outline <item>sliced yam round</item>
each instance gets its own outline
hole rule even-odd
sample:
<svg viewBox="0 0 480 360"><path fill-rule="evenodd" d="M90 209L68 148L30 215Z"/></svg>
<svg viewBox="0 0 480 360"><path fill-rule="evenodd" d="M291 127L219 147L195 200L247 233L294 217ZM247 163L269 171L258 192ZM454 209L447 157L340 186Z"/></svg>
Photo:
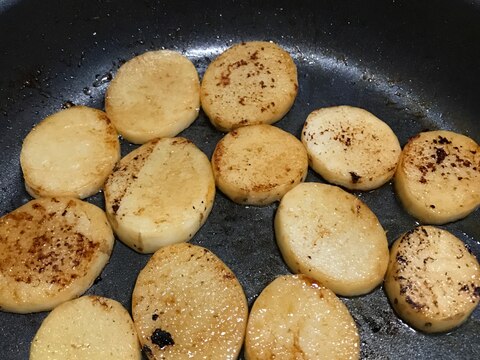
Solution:
<svg viewBox="0 0 480 360"><path fill-rule="evenodd" d="M236 359L243 343L248 313L246 298L242 288L232 271L213 253L202 247L186 243L181 243L162 248L155 252L143 270L139 273L132 297L132 312L135 325L145 354L151 359Z"/></svg>
<svg viewBox="0 0 480 360"><path fill-rule="evenodd" d="M360 199L336 186L317 183L303 183L298 185L283 197L278 208L274 221L276 240L286 263L294 272L306 274L325 285L339 295L352 296L368 293L381 283L387 269L389 253L386 235L376 216Z"/></svg>
<svg viewBox="0 0 480 360"><path fill-rule="evenodd" d="M200 85L197 71L192 62L187 58L179 53L168 50L160 50L147 52L132 59L121 66L107 89L105 103L105 108L108 115L121 135L127 140L133 143L141 144L158 137L171 137L175 136L192 124L198 116L200 105Z"/></svg>
<svg viewBox="0 0 480 360"><path fill-rule="evenodd" d="M369 190L377 188L389 181L394 175L401 151L401 147L395 134L387 124L366 110L349 106L334 106L320 109L312 112L307 118L304 125L301 138L308 152L310 166L328 182L350 189L361 190Z"/></svg>
<svg viewBox="0 0 480 360"><path fill-rule="evenodd" d="M63 360L67 359L84 360L98 359L107 360L140 360L142 356L137 334L132 320L128 312L121 304L114 300L98 296L84 296L77 299L65 302L54 309L43 321L32 342L30 350L30 360Z"/></svg>
<svg viewBox="0 0 480 360"><path fill-rule="evenodd" d="M438 130L434 131L423 132L410 139L403 149L394 180L395 190L405 209L412 215L424 223L435 224L442 224L460 219L467 216L480 205L480 147L475 141L466 136L449 131Z"/></svg>
<svg viewBox="0 0 480 360"><path fill-rule="evenodd" d="M165 138L152 140L133 151L123 158L107 180L104 191L107 215L118 238L134 250L143 253L150 253L165 245L189 241L205 222L212 208L215 194L215 184L210 162L206 155L190 141L184 138Z"/></svg>
<svg viewBox="0 0 480 360"><path fill-rule="evenodd" d="M203 77L201 87L201 103L203 109L214 126L221 131L229 131L244 125L261 124L271 124L281 119L292 107L298 91L298 83L296 66L288 52L272 42L254 41L238 44L226 50L209 65Z"/></svg>
<svg viewBox="0 0 480 360"><path fill-rule="evenodd" d="M276 127L269 125L252 125L239 128L228 133L217 145L212 157L213 172L217 186L222 192L235 202L242 204L259 205L267 205L279 200L287 192L305 179L308 169L308 160L306 150L300 141L294 136Z"/></svg>
<svg viewBox="0 0 480 360"><path fill-rule="evenodd" d="M26 313L50 310L61 303L79 296L91 286L109 260L114 242L114 236L105 214L101 209L93 205L74 198L41 198L31 201L8 214L0 218L0 309L7 312Z"/></svg>
<svg viewBox="0 0 480 360"><path fill-rule="evenodd" d="M117 133L114 127L104 112L83 106L76 106L61 111L47 117L34 127L23 142L20 158L26 189L32 197L70 196L84 198L92 195L99 191L118 160L120 159L120 147Z"/></svg>
<svg viewBox="0 0 480 360"><path fill-rule="evenodd" d="M247 360L288 359L320 360L341 359L359 359L359 337L356 325L347 308L339 298L330 290L316 281L304 275L286 275L277 278L265 288L256 300L250 313L247 327L245 343L245 355Z"/></svg>
<svg viewBox="0 0 480 360"><path fill-rule="evenodd" d="M433 226L420 226L403 235L395 241L391 248L389 265L384 284L386 293L394 309L401 318L416 329L427 332L443 332L448 331L462 324L469 316L478 304L480 297L480 267L478 261L462 241L447 231Z"/></svg>

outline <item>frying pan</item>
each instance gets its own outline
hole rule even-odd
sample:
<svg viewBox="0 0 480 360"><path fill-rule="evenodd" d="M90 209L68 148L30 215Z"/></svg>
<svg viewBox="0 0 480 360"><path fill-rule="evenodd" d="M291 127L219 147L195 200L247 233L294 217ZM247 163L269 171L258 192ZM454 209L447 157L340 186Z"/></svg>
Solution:
<svg viewBox="0 0 480 360"><path fill-rule="evenodd" d="M389 124L404 145L409 137L425 129L448 129L468 135L478 142L480 138L480 103L479 99L480 69L480 2L444 0L434 1L295 1L281 0L260 2L247 0L163 1L92 0L87 2L66 0L60 1L2 0L0 7L0 216L30 200L24 189L19 161L22 140L34 125L48 115L72 103L101 108L108 83L124 61L148 50L165 48L179 51L192 59L201 76L212 58L234 43L251 40L272 40L290 52L299 68L299 94L291 111L276 125L298 136L306 116L318 107L345 104L366 108ZM276 245L273 230L273 218L277 205L258 207L235 205L218 191L211 216L192 241L212 250L235 272L244 288L250 305L266 285L278 275L289 273ZM357 323L361 339L361 357L365 359L480 359L480 312L478 308L466 323L451 333L431 336L414 331L399 320L390 307L381 287L366 296L343 299ZM135 253L117 240L110 263L87 293L111 297L119 301L129 310L131 294L137 274L150 257ZM21 315L0 312L0 359L27 359L30 342L47 313ZM402 233L414 227L418 223L404 211L395 196L390 183L373 192L354 192L376 213L385 229L390 243ZM211 126L202 112L195 123L181 134L190 139L210 157L222 134ZM468 244L476 256L480 259L480 210L465 219L443 226ZM103 208L102 193L87 200ZM135 147L122 140L122 154L128 153ZM306 181L324 181L310 171Z"/></svg>

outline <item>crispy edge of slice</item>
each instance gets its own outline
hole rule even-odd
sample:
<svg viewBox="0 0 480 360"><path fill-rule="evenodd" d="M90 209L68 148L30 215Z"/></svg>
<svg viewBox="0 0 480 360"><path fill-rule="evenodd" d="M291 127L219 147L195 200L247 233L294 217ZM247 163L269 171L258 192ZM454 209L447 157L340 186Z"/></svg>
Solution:
<svg viewBox="0 0 480 360"><path fill-rule="evenodd" d="M104 212L94 205L75 198L40 198L33 200L0 218L0 245L2 249L0 267L0 308L4 311L20 313L26 313L50 310L61 303L79 296L90 287L108 262L113 248L114 236ZM52 234L52 229L56 229L61 235ZM84 228L88 230L88 234L84 234Z"/></svg>
<svg viewBox="0 0 480 360"><path fill-rule="evenodd" d="M226 132L245 125L264 124L271 124L283 118L293 105L298 92L298 85L297 68L289 53L273 42L259 41L237 43L223 52L208 66L203 77L201 87L201 101L202 107L213 125L219 130ZM273 97L270 90L278 87L279 89ZM232 76L239 77L238 81L232 80ZM271 94L265 99L264 93ZM268 56L263 55L268 52ZM245 71L247 67L250 71ZM283 84L280 88L278 84Z"/></svg>
<svg viewBox="0 0 480 360"><path fill-rule="evenodd" d="M480 267L477 260L463 242L448 231L432 226L419 226L403 234L393 244L390 251L389 266L385 277L384 288L391 305L399 317L416 329L430 333L443 332L451 330L459 326L466 321L478 304L480 299ZM463 264L468 266L468 271L477 274L473 279L458 279L458 273ZM452 248L456 248L445 257L446 253L434 255L438 247L447 245ZM442 274L438 273L439 266L446 265L446 261L452 263L448 274ZM432 289L436 286L440 287L443 294L442 299L434 300L437 295ZM464 297L462 301L451 302L453 293L457 291L458 298ZM446 302L450 302L452 312L449 315L444 306ZM432 254L425 253L425 248L432 246ZM404 275L408 272L414 272L417 276L408 277ZM432 301L427 300L431 295ZM436 266L432 265L437 262ZM435 243L431 243L432 239Z"/></svg>
<svg viewBox="0 0 480 360"><path fill-rule="evenodd" d="M55 359L64 359L68 356L75 356L75 359L91 359L93 345L101 350L95 356L105 356L106 352L110 352L111 357L118 356L125 360L141 360L141 351L135 327L128 311L116 300L94 295L86 295L77 299L65 302L57 307L45 318L32 341L30 349L30 360ZM106 349L106 345L116 345ZM122 348L122 353L118 354L119 348ZM117 337L112 342L112 336Z"/></svg>
<svg viewBox="0 0 480 360"><path fill-rule="evenodd" d="M396 194L406 211L416 218L425 223L437 225L448 223L466 217L480 205L480 147L471 139L463 135L449 131L438 130L420 133L410 139L404 147L394 178L394 186ZM431 150L426 156L429 160L422 161L422 153L418 154L417 150L423 152L424 148L419 142L427 142L435 148L435 154ZM459 199L458 188L468 180L467 187L474 187L470 194L465 194ZM463 156L457 142L468 143L470 148ZM430 199L427 194L434 191L438 191L442 198ZM475 188L475 180L469 181L465 173L471 168L472 177L478 181ZM449 188L444 187L449 182L453 182L453 186ZM453 161L447 161L451 152ZM433 181L432 188L427 186ZM444 169L436 168L443 165Z"/></svg>
<svg viewBox="0 0 480 360"><path fill-rule="evenodd" d="M349 189L366 191L376 189L391 180L395 173L401 152L401 148L397 137L389 125L365 109L345 105L322 108L309 113L302 130L301 141L306 147L309 158L309 163L313 170L329 182ZM324 129L326 119L335 123ZM323 145L322 152L315 151L319 146L320 141ZM322 141L319 136L328 136L332 137ZM378 138L379 131L386 138ZM365 130L372 130L374 126L376 131L365 132ZM363 167L359 159L364 159ZM340 154L344 154L343 158L339 160ZM351 152L357 147L356 153ZM333 143L336 147L328 146ZM366 147L367 142L372 145Z"/></svg>
<svg viewBox="0 0 480 360"><path fill-rule="evenodd" d="M152 253L161 247L175 243L188 241L194 236L207 220L213 206L215 195L215 183L209 160L204 153L189 140L181 137L173 138L154 139L131 152L121 159L117 167L107 180L105 187L105 199L107 216L115 232L119 239L134 250L141 253ZM183 216L184 220L177 223L157 218L166 214L158 212L152 213L148 206L139 207L135 213L122 214L122 202L132 186L137 182L144 166L148 165L149 160L153 153L158 150L160 146L168 146L174 151L188 147L188 155L182 159L188 161L193 151L200 161L190 164L195 166L195 170L205 171L204 197L197 199L199 204L191 204L183 210L183 215L189 213L193 216ZM148 230L139 226L132 226L132 220L136 215L141 219L145 215L147 221L152 221L158 225L153 230L150 225ZM158 182L156 187L165 187L165 183ZM178 187L177 183L170 182L170 186ZM147 201L151 203L153 197L146 197ZM193 221L192 218L198 218L198 221ZM162 196L157 192L154 196ZM167 161L165 166L169 166ZM122 218L127 218L128 222Z"/></svg>
<svg viewBox="0 0 480 360"><path fill-rule="evenodd" d="M389 253L386 235L376 216L367 205L358 198L337 186L327 184L307 182L298 185L283 197L275 215L274 221L275 237L283 258L290 269L297 273L303 273L326 285L337 294L344 296L355 296L368 293L381 284L388 266ZM357 241L353 242L353 233L350 239L331 234L338 230L337 226L341 226L344 234L358 229L362 223L363 235L362 255L357 248L356 257L352 255L348 258L344 257L345 246L358 246ZM339 273L333 274L331 267L343 266L341 273L349 272L349 277L345 278ZM336 224L329 228L325 223L325 216L332 216L329 222ZM308 217L306 221L292 220L292 215L296 218L302 215ZM323 204L325 213L319 213L316 204ZM361 259L371 261L367 269ZM345 214L351 215L348 224L344 219ZM320 198L329 197L330 201L322 202ZM313 199L317 199L314 204L315 208L310 210ZM342 255L343 265L339 264L339 255ZM339 198L344 199L342 206L337 202ZM320 255L323 259L321 264L317 264ZM362 266L363 274L360 274L358 266ZM361 222L356 221L358 217L363 217ZM327 241L326 247L322 245L322 241ZM307 205L307 212L301 215ZM297 225L295 229L291 227L292 223ZM336 212L343 213L340 217ZM357 263L355 268L352 260ZM375 236L375 243L371 242ZM372 253L375 249L375 258ZM355 274L351 271L357 269ZM359 236L357 231L354 236Z"/></svg>
<svg viewBox="0 0 480 360"><path fill-rule="evenodd" d="M120 145L115 127L104 112L100 110L83 106L74 106L74 107L62 110L48 116L35 126L33 130L28 133L23 142L20 157L20 162L24 178L26 191L34 198L55 196L59 197L66 196L71 196L83 199L97 193L102 187L106 179L120 158ZM51 188L49 178L38 180L39 175L34 165L29 158L29 154L33 151L36 153L43 151L42 149L31 149L31 145L32 141L37 141L42 138L46 138L45 132L55 130L56 127L63 127L70 122L72 116L78 117L80 113L84 113L86 117L98 119L99 124L105 124L105 148L112 153L106 155L111 158L111 161L104 161L103 167L94 164L90 161L87 167L89 172L88 176L90 180L73 189L68 183L64 189L60 188ZM53 144L57 139L54 135L51 140ZM65 174L65 181L67 181L70 174ZM97 174L91 175L92 171Z"/></svg>
<svg viewBox="0 0 480 360"><path fill-rule="evenodd" d="M245 356L247 360L271 359L277 356L284 357L276 352L282 349L289 353L290 358L307 357L303 347L306 346L311 351L320 350L313 356L319 356L323 355L325 359L359 359L360 345L359 336L356 324L344 303L327 287L305 275L285 275L277 277L260 294L253 305L249 316L245 341ZM333 346L338 351L341 346L345 348L341 355L335 357L333 353L327 354L320 354L325 348L325 341L323 337L317 339L318 344L302 341L302 337L309 337L315 331L311 324L316 322L319 327L323 327L327 324L333 324L326 317L318 318L319 305L324 306L332 311L336 311L342 318L344 325L341 329L350 334L350 339L341 338L338 344L329 344L330 351L334 351ZM296 310L308 312L308 315L292 323L292 319L296 316ZM298 305L299 296L306 296L310 302L307 307ZM279 309L279 302L287 303L283 313L274 312ZM267 346L261 346L258 341L263 339L268 342ZM276 322L266 320L270 315L277 318ZM286 337L281 333L284 327L288 327ZM316 311L311 311L313 303L317 303ZM283 341L287 342L282 346L273 346ZM264 334L268 334L271 339L265 339ZM282 326L274 326L277 322L281 322ZM301 331L302 324L307 329ZM318 360L318 357L305 358ZM265 328L256 328L257 324ZM292 327L297 327L296 331L292 331ZM291 352L284 348L291 347ZM339 323L334 322L333 328Z"/></svg>
<svg viewBox="0 0 480 360"><path fill-rule="evenodd" d="M138 276L132 295L132 314L144 352L150 358L157 356L177 358L190 358L193 352L198 355L209 356L208 358L223 358L225 354L219 357L215 346L213 346L211 336L221 337L216 340L225 345L224 332L229 332L233 338L224 347L228 357L233 359L237 357L243 343L248 315L248 306L243 289L235 275L222 260L209 250L200 246L187 243L180 243L161 248L155 252ZM216 275L218 280L217 285L213 286L211 281L201 281L208 279L212 280ZM191 297L191 290L203 295L199 298ZM229 296L220 302L218 296ZM223 319L227 315L232 323ZM153 302L151 306L148 302L149 296ZM227 303L229 309L224 309ZM145 314L143 308L148 309Z"/></svg>
<svg viewBox="0 0 480 360"><path fill-rule="evenodd" d="M305 180L308 170L308 159L306 151L301 142L293 135L281 129L270 125L263 124L246 126L231 131L218 142L212 156L212 166L216 184L219 189L233 201L237 203L260 206L268 205L280 199L291 189ZM256 140L253 145L251 142L253 138ZM275 146L274 150L268 145Z"/></svg>
<svg viewBox="0 0 480 360"><path fill-rule="evenodd" d="M187 128L197 119L200 109L200 83L197 70L193 63L185 56L178 52L170 50L158 50L154 51L148 51L131 59L121 66L107 89L105 100L105 108L107 113L111 118L119 133L127 140L136 144L142 144L159 137L174 137ZM153 62L157 67L152 76L146 80L148 83L159 82L158 76L162 80L166 87L176 85L167 85L177 83L181 80L185 82L192 82L188 92L182 93L182 106L185 102L189 105L181 110L170 113L163 113L162 101L156 96L157 91L144 99L138 95L134 95L145 101L147 116L147 120L151 122L158 118L163 123L168 120L169 125L154 126L133 115L140 112L134 109L140 105L137 101L126 112L124 108L125 99L120 101L114 100L122 93L121 88L126 82L131 83L129 78L133 76L139 81L137 75L142 67L150 67ZM171 65L175 61L184 67L183 78L172 81L172 75L164 69L165 65ZM171 97L181 95L177 90L169 91L165 88L161 93L169 93L167 108L171 107L174 102ZM151 112L161 112L154 116ZM152 106L152 102L157 102L156 106ZM132 125L132 123L139 124L141 125Z"/></svg>

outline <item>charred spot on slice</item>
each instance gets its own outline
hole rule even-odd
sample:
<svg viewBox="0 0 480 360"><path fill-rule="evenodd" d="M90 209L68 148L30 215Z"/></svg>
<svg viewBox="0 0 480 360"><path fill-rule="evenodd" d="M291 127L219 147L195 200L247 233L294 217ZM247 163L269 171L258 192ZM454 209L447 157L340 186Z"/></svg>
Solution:
<svg viewBox="0 0 480 360"><path fill-rule="evenodd" d="M352 182L354 184L358 183L361 178L361 176L352 171L350 172L349 172L351 176Z"/></svg>
<svg viewBox="0 0 480 360"><path fill-rule="evenodd" d="M441 164L443 162L447 155L446 151L442 148L436 148L436 162L437 164Z"/></svg>
<svg viewBox="0 0 480 360"><path fill-rule="evenodd" d="M155 314L152 315L152 320L155 321L158 319L159 315L155 313Z"/></svg>
<svg viewBox="0 0 480 360"><path fill-rule="evenodd" d="M175 344L171 334L170 333L159 328L157 328L153 333L150 338L153 344L157 345L158 346L162 349L166 347L167 346L173 345Z"/></svg>
<svg viewBox="0 0 480 360"><path fill-rule="evenodd" d="M424 306L424 305L418 303L413 300L410 296L406 296L405 300L411 307L417 311L421 310Z"/></svg>
<svg viewBox="0 0 480 360"><path fill-rule="evenodd" d="M450 144L453 143L446 138L441 136L440 136L438 136L438 143L443 145L444 144Z"/></svg>
<svg viewBox="0 0 480 360"><path fill-rule="evenodd" d="M150 359L151 358L153 357L153 353L151 349L146 345L145 344L142 348L142 351L145 356Z"/></svg>

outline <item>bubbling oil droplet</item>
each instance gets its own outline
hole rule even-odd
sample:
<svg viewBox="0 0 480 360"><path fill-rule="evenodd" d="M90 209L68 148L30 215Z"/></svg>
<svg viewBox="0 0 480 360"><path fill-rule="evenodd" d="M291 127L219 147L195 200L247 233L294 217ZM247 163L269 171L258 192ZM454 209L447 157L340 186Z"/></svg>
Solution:
<svg viewBox="0 0 480 360"><path fill-rule="evenodd" d="M88 96L89 94L90 96L92 92L90 88L88 87L84 87L86 88L82 88L84 89L82 90L84 94Z"/></svg>
<svg viewBox="0 0 480 360"><path fill-rule="evenodd" d="M113 79L113 76L111 72L108 72L102 75L96 75L96 79L93 83L92 86L95 87L99 87L109 82Z"/></svg>

